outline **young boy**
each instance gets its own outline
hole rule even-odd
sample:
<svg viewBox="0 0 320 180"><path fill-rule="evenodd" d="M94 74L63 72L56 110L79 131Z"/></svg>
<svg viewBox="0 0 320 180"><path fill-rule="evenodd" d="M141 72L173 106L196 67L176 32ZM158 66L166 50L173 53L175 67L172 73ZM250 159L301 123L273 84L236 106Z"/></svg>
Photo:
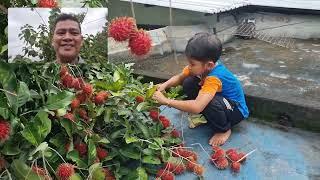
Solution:
<svg viewBox="0 0 320 180"><path fill-rule="evenodd" d="M189 64L189 65L184 68L182 73L174 76L162 84L158 85L158 89L152 97L161 104L167 105L173 107L182 111L199 114L200 113L204 116L213 130L214 135L210 138L209 143L211 145L220 145L224 144L231 134L231 128L242 120L248 117L249 113L246 103L243 90L239 81L222 63L219 59L222 52L222 45L219 39L214 35L207 33L198 33L189 40L185 51ZM167 98L160 92L168 88L179 85L179 84L183 84L183 91L187 96L187 100L175 100Z"/></svg>

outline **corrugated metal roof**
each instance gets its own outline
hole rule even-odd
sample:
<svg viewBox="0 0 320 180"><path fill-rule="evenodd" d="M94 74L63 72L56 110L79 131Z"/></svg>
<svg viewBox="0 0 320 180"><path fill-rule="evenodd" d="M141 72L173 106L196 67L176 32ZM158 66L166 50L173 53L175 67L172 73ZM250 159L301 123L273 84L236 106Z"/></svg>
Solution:
<svg viewBox="0 0 320 180"><path fill-rule="evenodd" d="M320 0L251 0L251 4L254 5L262 6L279 7L290 8L305 9L316 10L320 10Z"/></svg>
<svg viewBox="0 0 320 180"><path fill-rule="evenodd" d="M172 0L171 2L172 6L171 7L174 8L188 10L206 13L217 13L226 11L240 7L248 5L267 6L273 7L294 8L301 9L320 10L320 0ZM165 7L170 7L170 1L168 0L132 0L132 2L144 4L155 5ZM131 0L120 0L123 1L131 2Z"/></svg>
<svg viewBox="0 0 320 180"><path fill-rule="evenodd" d="M172 0L171 3L171 7L173 8L182 9L200 12L207 13L217 13L233 9L244 6L249 5L249 0L198 0ZM170 7L170 1L168 0L132 0L132 2L145 4L154 5L165 7ZM131 2L131 0L121 0L124 1Z"/></svg>

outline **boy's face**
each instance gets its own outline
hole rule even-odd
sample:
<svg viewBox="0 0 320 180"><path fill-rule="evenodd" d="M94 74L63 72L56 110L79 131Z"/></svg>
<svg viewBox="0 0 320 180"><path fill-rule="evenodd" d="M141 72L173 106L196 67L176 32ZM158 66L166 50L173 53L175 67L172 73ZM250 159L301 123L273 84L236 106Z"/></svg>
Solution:
<svg viewBox="0 0 320 180"><path fill-rule="evenodd" d="M67 61L72 61L76 58L78 57L82 45L83 39L83 38L80 31L78 23L74 21L70 20L67 20L63 21L59 21L56 25L53 36L52 43L53 46L55 50L57 58L58 58L66 63L71 63Z"/></svg>
<svg viewBox="0 0 320 180"><path fill-rule="evenodd" d="M202 75L207 73L214 67L215 63L211 61L207 62L202 62L195 60L191 58L188 58L189 66L189 67L191 74L196 75Z"/></svg>

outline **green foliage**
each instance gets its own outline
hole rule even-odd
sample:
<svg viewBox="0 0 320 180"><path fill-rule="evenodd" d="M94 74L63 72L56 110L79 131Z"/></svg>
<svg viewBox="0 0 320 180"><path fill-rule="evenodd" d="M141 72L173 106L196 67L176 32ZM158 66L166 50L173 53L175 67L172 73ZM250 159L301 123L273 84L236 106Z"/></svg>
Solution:
<svg viewBox="0 0 320 180"><path fill-rule="evenodd" d="M35 175L31 169L32 165L36 163L41 167L51 167L55 169L65 161L77 166L76 173L71 179L83 179L90 176L94 179L104 179L103 167L108 166L115 176L120 179L148 179L148 172L156 172L159 167L163 166L164 161L171 157L170 147L181 143L181 139L172 137L170 133L174 127L163 128L161 122L152 120L149 116L148 110L158 108L158 104L151 99L156 87L151 83L142 84L140 80L133 77L131 68L132 64L122 64L116 65L108 63L94 63L90 62L79 67L75 65L69 65L70 73L74 76L82 76L86 82L93 84L95 93L106 90L110 95L105 103L97 106L92 100L94 96L80 106L88 111L89 121L82 119L79 115L77 110L71 111L70 104L79 92L73 89L61 88L59 73L60 65L51 62L47 63L0 63L0 90L0 99L0 116L10 123L12 131L9 139L0 145L0 151L10 166L10 174L15 178L25 178L32 179ZM58 114L65 111L73 113L75 120L71 121ZM98 148L107 151L107 156L97 162ZM76 148L79 142L84 143L86 147L85 155ZM138 95L144 96L144 102L139 103L134 99ZM32 172L27 175L26 171Z"/></svg>

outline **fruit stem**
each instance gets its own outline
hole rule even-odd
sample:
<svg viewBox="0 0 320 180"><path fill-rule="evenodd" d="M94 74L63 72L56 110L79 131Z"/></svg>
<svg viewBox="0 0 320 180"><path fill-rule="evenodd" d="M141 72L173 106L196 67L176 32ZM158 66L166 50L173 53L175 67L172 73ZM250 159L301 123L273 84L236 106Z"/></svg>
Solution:
<svg viewBox="0 0 320 180"><path fill-rule="evenodd" d="M11 92L4 89L1 89L0 87L0 90L12 95L17 96L17 94Z"/></svg>
<svg viewBox="0 0 320 180"><path fill-rule="evenodd" d="M239 162L251 154L257 150L258 149L256 149L252 150L252 151L248 153L237 161L235 162Z"/></svg>

